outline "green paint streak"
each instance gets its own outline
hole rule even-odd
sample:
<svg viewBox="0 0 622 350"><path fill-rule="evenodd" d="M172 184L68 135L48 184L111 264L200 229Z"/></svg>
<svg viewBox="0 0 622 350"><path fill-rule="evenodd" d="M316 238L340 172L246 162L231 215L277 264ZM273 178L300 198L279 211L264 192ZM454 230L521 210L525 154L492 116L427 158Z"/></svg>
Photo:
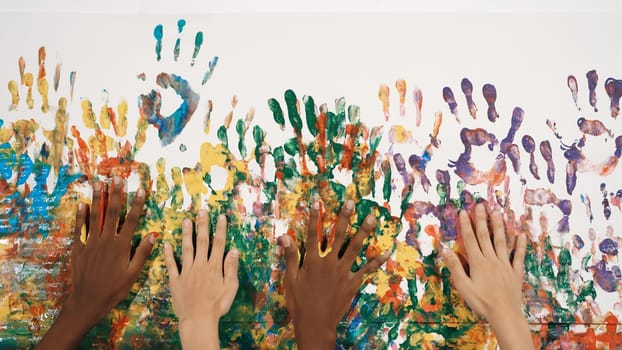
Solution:
<svg viewBox="0 0 622 350"><path fill-rule="evenodd" d="M244 140L246 129L245 125L244 120L240 119L236 121L236 131L238 134L238 149L242 158L246 158L247 156L247 149Z"/></svg>
<svg viewBox="0 0 622 350"><path fill-rule="evenodd" d="M272 111L275 122L279 125L281 129L284 129L285 125L285 121L283 112L279 103L276 99L272 98L271 97L268 101L268 106L271 111Z"/></svg>
<svg viewBox="0 0 622 350"><path fill-rule="evenodd" d="M284 145L283 144L285 150L289 155L294 156L300 152L298 141L296 138L292 138L288 140L287 140Z"/></svg>
<svg viewBox="0 0 622 350"><path fill-rule="evenodd" d="M348 108L348 120L353 124L359 124L360 122L360 107L355 105L350 105Z"/></svg>
<svg viewBox="0 0 622 350"><path fill-rule="evenodd" d="M318 136L317 121L316 106L314 100L311 96L303 96L303 100L305 107L305 111L307 127L312 136Z"/></svg>
<svg viewBox="0 0 622 350"><path fill-rule="evenodd" d="M392 174L391 166L390 162L388 160L384 160L381 165L381 169L383 174L383 199L388 202L390 199L392 191L391 184L391 172Z"/></svg>
<svg viewBox="0 0 622 350"><path fill-rule="evenodd" d="M227 128L226 130L225 126L220 126L218 130L217 131L217 136L219 140L225 147L226 148L228 148L228 143Z"/></svg>
<svg viewBox="0 0 622 350"><path fill-rule="evenodd" d="M260 127L257 125L255 125L252 132L255 145L254 153L255 157L255 161L262 166L264 165L261 162L261 148L264 144L265 140L265 131Z"/></svg>
<svg viewBox="0 0 622 350"><path fill-rule="evenodd" d="M300 135L302 128L302 122L297 106L297 98L295 94L292 90L287 90L284 95L287 107L289 120L297 135Z"/></svg>

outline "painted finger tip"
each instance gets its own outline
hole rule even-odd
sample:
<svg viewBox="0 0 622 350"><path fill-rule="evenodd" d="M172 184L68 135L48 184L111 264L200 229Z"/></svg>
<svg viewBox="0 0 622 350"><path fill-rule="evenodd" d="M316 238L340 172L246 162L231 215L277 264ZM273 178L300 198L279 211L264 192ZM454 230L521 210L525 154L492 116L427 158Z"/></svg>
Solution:
<svg viewBox="0 0 622 350"><path fill-rule="evenodd" d="M115 185L119 185L121 182L121 177L117 175L116 175L114 176L113 176L112 180L114 184ZM117 187L114 188L117 189Z"/></svg>
<svg viewBox="0 0 622 350"><path fill-rule="evenodd" d="M285 248L288 248L291 244L291 240L289 236L285 235L281 237L280 240L281 245Z"/></svg>
<svg viewBox="0 0 622 350"><path fill-rule="evenodd" d="M156 232L150 232L148 235L148 241L151 245L155 244L156 239L159 237L158 233Z"/></svg>
<svg viewBox="0 0 622 350"><path fill-rule="evenodd" d="M207 217L207 211L204 209L200 209L198 212L198 216L199 218L203 218Z"/></svg>
<svg viewBox="0 0 622 350"><path fill-rule="evenodd" d="M229 252L234 259L238 259L240 254L239 250L235 248L233 249Z"/></svg>
<svg viewBox="0 0 622 350"><path fill-rule="evenodd" d="M167 252L171 252L172 248L170 244L171 243L165 242L164 245L164 250Z"/></svg>
<svg viewBox="0 0 622 350"><path fill-rule="evenodd" d="M136 192L136 197L139 199L144 199L145 197L145 190L143 188L139 188Z"/></svg>
<svg viewBox="0 0 622 350"><path fill-rule="evenodd" d="M367 225L374 226L376 221L376 217L370 214L366 217L365 222Z"/></svg>
<svg viewBox="0 0 622 350"><path fill-rule="evenodd" d="M385 251L382 255L382 259L386 261L387 260L391 257L392 253L393 252L389 249Z"/></svg>
<svg viewBox="0 0 622 350"><path fill-rule="evenodd" d="M347 200L345 204L345 208L350 211L352 211L353 210L355 205L354 201L350 199L351 200Z"/></svg>
<svg viewBox="0 0 622 350"><path fill-rule="evenodd" d="M85 210L85 205L82 201L78 202L78 206L77 208L79 212L84 212Z"/></svg>
<svg viewBox="0 0 622 350"><path fill-rule="evenodd" d="M312 205L313 210L318 211L320 207L320 203L319 200L315 199Z"/></svg>
<svg viewBox="0 0 622 350"><path fill-rule="evenodd" d="M222 223L226 223L227 219L226 215L224 214L220 214L218 217L218 222Z"/></svg>
<svg viewBox="0 0 622 350"><path fill-rule="evenodd" d="M519 233L518 239L519 243L524 244L522 243L526 243L527 240L526 235L521 233L520 235Z"/></svg>

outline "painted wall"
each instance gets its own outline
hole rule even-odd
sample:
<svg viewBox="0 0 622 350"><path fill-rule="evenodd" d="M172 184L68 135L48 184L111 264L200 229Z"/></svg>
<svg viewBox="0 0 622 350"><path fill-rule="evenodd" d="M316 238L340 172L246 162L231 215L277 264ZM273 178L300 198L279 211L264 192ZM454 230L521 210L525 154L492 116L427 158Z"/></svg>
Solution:
<svg viewBox="0 0 622 350"><path fill-rule="evenodd" d="M285 307L281 274L283 263L276 241L282 234L303 237L307 203L316 195L324 201L328 223L345 198L359 201L353 228L370 210L380 218L376 236L368 240L357 264L389 248L395 252L385 268L371 277L340 327L340 347L403 348L479 347L493 349L496 343L486 324L472 315L450 285L447 272L435 255L440 243L460 251L460 239L454 227L457 211L482 198L503 209L510 238L522 231L530 234L524 294L534 337L545 348L617 345L620 314L619 222L621 216L622 182L617 164L622 148L618 115L622 84L618 61L622 51L614 39L618 14L602 12L497 11L380 13L343 11L332 13L240 13L238 9L209 13L131 15L122 11L56 9L6 8L0 15L6 36L0 62L6 89L0 95L0 270L0 346L27 346L41 337L54 318L70 283L68 247L76 203L89 198L89 184L118 173L128 178L130 191L141 185L153 190L137 238L155 230L161 239L132 294L87 336L84 347L113 343L120 347L179 346L161 249L164 240L179 248L181 220L203 207L228 214L231 225L228 245L241 249L240 290L230 313L221 321L221 345L232 348L292 348L293 333Z"/></svg>

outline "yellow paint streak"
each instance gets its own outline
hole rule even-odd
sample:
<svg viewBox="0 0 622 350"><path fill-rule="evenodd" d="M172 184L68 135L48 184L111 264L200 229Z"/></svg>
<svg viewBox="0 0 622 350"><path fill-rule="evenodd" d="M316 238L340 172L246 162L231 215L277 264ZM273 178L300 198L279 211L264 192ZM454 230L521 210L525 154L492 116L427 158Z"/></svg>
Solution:
<svg viewBox="0 0 622 350"><path fill-rule="evenodd" d="M67 132L67 113L66 115L67 101L65 97L61 97L58 102L58 109L55 115L55 128L52 130L44 130L43 133L48 140L50 145L50 153L48 158L48 162L54 169L56 175L62 165L62 160Z"/></svg>
<svg viewBox="0 0 622 350"><path fill-rule="evenodd" d="M406 143L411 141L412 137L412 131L408 130L402 126L400 125L395 125L393 126L392 126L389 132L389 136L390 140L394 143Z"/></svg>
<svg viewBox="0 0 622 350"><path fill-rule="evenodd" d="M41 78L40 80L39 78L37 85L38 91L41 96L41 111L46 114L49 110L48 90L49 90L48 82L46 78Z"/></svg>
<svg viewBox="0 0 622 350"><path fill-rule="evenodd" d="M396 272L403 277L410 279L416 278L415 277L416 270L422 267L420 260L420 256L418 251L413 247L404 242L400 242L397 246L396 251L396 259L397 265L401 267L400 271Z"/></svg>
<svg viewBox="0 0 622 350"><path fill-rule="evenodd" d="M87 99L83 99L81 102L82 114L82 120L86 128L93 129L96 127L96 120L95 115L93 111L91 102Z"/></svg>
<svg viewBox="0 0 622 350"><path fill-rule="evenodd" d="M34 107L34 102L32 94L32 85L33 87L34 78L32 73L26 73L24 76L24 84L28 89L27 88L27 93L26 102L29 109L33 109Z"/></svg>
<svg viewBox="0 0 622 350"><path fill-rule="evenodd" d="M157 174L156 184L155 199L159 206L163 205L168 198L170 192L170 188L167 182L165 174L166 166L166 160L163 158L159 158L156 163L156 168L158 175Z"/></svg>
<svg viewBox="0 0 622 350"><path fill-rule="evenodd" d="M14 132L13 134L15 142L13 143L13 147L17 154L23 153L28 146L35 140L35 134L39 127L38 123L32 120L21 119L13 123L13 128Z"/></svg>
<svg viewBox="0 0 622 350"><path fill-rule="evenodd" d="M93 156L97 156L107 158L107 151L112 149L114 144L114 140L110 137L100 132L96 133L96 134L89 137L88 142L89 147Z"/></svg>
<svg viewBox="0 0 622 350"><path fill-rule="evenodd" d="M9 107L9 111L12 111L17 109L20 99L17 82L13 80L10 80L8 84L8 89L11 95L11 104Z"/></svg>
<svg viewBox="0 0 622 350"><path fill-rule="evenodd" d="M149 125L147 119L143 117L140 117L137 123L137 130L135 138L135 144L134 146L136 150L140 150L144 145L146 141L146 132L148 128Z"/></svg>
<svg viewBox="0 0 622 350"><path fill-rule="evenodd" d="M128 120L127 116L128 112L128 105L127 101L123 100L117 105L117 119L115 124L113 124L114 129L115 133L118 137L123 137L127 134Z"/></svg>
<svg viewBox="0 0 622 350"><path fill-rule="evenodd" d="M109 114L107 102L101 107L100 112L99 123L101 128L106 129L106 130L110 129L111 120L110 112Z"/></svg>
<svg viewBox="0 0 622 350"><path fill-rule="evenodd" d="M382 84L379 89L378 93L378 97L380 100L382 104L382 108L384 116L385 116L385 120L388 120L389 116L389 108L390 104L389 99L390 95L390 91L389 87L385 84Z"/></svg>

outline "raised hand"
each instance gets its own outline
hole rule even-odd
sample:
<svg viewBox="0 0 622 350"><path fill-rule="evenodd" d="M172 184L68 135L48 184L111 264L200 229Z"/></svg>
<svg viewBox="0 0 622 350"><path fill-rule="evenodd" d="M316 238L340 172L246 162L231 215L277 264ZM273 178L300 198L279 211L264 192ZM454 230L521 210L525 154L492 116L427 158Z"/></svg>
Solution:
<svg viewBox="0 0 622 350"><path fill-rule="evenodd" d="M123 193L124 183L120 177L114 176L109 197L102 182L94 183L91 211L87 204L79 203L76 219L71 257L71 271L73 290L65 302L58 317L37 347L39 349L62 349L75 348L84 335L127 295L137 278L150 254L156 238L153 234L145 236L131 257L132 237L142 213L145 200L145 190L139 189L136 193L130 210L120 230L118 232L119 218L124 197ZM86 224L86 244L81 241L82 231Z"/></svg>
<svg viewBox="0 0 622 350"><path fill-rule="evenodd" d="M311 208L308 229L307 243L303 250L302 265L300 263L298 249L289 236L283 236L281 243L285 250L286 264L285 280L287 307L293 318L296 340L299 349L335 349L337 325L349 308L365 277L379 268L390 256L390 251L372 259L356 272L351 272L352 265L362 246L364 239L374 232L376 222L374 216L369 215L353 238L347 244L346 233L354 207L354 201L348 201L341 211L335 227L335 240L329 252L324 257L320 256L318 240L319 214L319 202L315 202Z"/></svg>
<svg viewBox="0 0 622 350"><path fill-rule="evenodd" d="M528 324L522 310L523 301L522 290L526 238L523 233L517 237L513 260L511 262L507 246L503 220L500 212L496 210L490 213L490 225L492 229L493 237L490 236L488 216L485 205L481 203L476 206L475 215L475 220L473 224L466 210L460 211L460 226L468 261L469 273L466 272L458 257L451 249L442 248L441 255L450 271L454 285L471 309L476 313L487 319L495 332L500 345L503 350L514 349L534 349Z"/></svg>
<svg viewBox="0 0 622 350"><path fill-rule="evenodd" d="M174 310L179 319L179 331L183 349L220 349L218 334L218 324L220 317L229 311L238 289L238 278L237 273L239 252L235 249L231 250L224 259L224 270L223 265L227 219L224 215L219 215L211 251L208 259L209 240L210 242L208 216L206 210L199 210L197 225L196 254L193 246L192 237L193 229L191 220L185 220L182 225L182 271L178 270L173 254L171 246L165 242L165 257L169 278L169 284L172 296Z"/></svg>

